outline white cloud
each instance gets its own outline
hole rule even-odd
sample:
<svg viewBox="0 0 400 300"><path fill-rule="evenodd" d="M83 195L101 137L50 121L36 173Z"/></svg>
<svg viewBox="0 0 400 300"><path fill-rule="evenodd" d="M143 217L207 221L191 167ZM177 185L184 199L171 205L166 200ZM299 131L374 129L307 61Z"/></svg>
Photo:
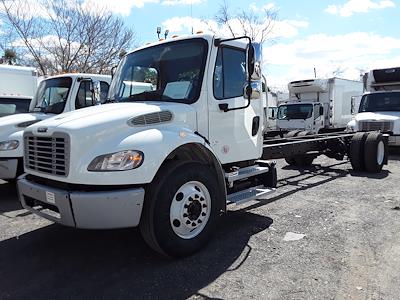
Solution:
<svg viewBox="0 0 400 300"><path fill-rule="evenodd" d="M299 39L289 43L280 43L264 48L264 71L267 75L267 80L271 85L284 86L290 81L310 78L314 78L313 68L316 68L318 77L332 77L335 70L342 70L340 77L351 79L359 79L360 70L367 70L376 68L391 67L398 66L400 59L400 38L385 37L376 34L361 32L356 32L343 35L330 36L325 34L318 34L309 36L303 39Z"/></svg>
<svg viewBox="0 0 400 300"><path fill-rule="evenodd" d="M257 3L252 3L249 5L250 9L254 11L255 12L259 12L264 10L268 11L276 8L275 3L271 2L266 4L261 7L259 7L255 4Z"/></svg>
<svg viewBox="0 0 400 300"><path fill-rule="evenodd" d="M325 10L325 12L336 15L337 14L343 17L349 17L356 13L366 13L371 10L376 9L381 9L395 7L394 1L388 0L375 1L369 0L350 0L342 5L329 5Z"/></svg>
<svg viewBox="0 0 400 300"><path fill-rule="evenodd" d="M206 20L202 20L197 18L192 18L187 16L185 17L175 17L165 20L162 24L163 27L167 29L172 33L187 34L191 33L192 26L194 31L195 32L199 31L208 32L218 32L219 35L224 36L230 36L230 32L227 26L220 27L214 20L210 19ZM272 31L270 34L270 39L281 38L289 38L297 36L300 28L307 28L309 24L307 21L289 20L284 20L282 21L276 21ZM241 32L241 25L238 19L231 19L230 25L233 29L235 33Z"/></svg>
<svg viewBox="0 0 400 300"><path fill-rule="evenodd" d="M159 0L104 0L84 0L82 5L86 8L97 7L110 10L111 12L125 16L129 16L131 12L132 8L136 7L137 8L142 8L147 3L159 3Z"/></svg>
<svg viewBox="0 0 400 300"><path fill-rule="evenodd" d="M169 6L184 5L193 5L200 4L205 2L205 0L165 0L160 3L163 5Z"/></svg>

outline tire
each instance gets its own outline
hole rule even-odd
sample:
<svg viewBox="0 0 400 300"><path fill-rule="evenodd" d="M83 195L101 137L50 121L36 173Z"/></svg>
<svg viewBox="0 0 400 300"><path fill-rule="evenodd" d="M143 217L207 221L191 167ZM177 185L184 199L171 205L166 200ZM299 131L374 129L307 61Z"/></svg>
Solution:
<svg viewBox="0 0 400 300"><path fill-rule="evenodd" d="M379 173L382 169L387 157L387 147L386 147L381 133L373 132L374 133L369 133L366 139L365 143L364 156L364 160L365 168L367 172L375 173Z"/></svg>
<svg viewBox="0 0 400 300"><path fill-rule="evenodd" d="M306 167L312 165L313 162L315 158L315 156L311 155L299 155L294 157L296 167L297 166L301 166ZM311 135L313 134L309 131L302 131L297 134L298 137L302 137Z"/></svg>
<svg viewBox="0 0 400 300"><path fill-rule="evenodd" d="M294 130L289 132L288 132L285 137L287 138L296 137L302 131L298 130ZM294 157L286 157L285 160L288 165L295 166L297 165L297 163Z"/></svg>
<svg viewBox="0 0 400 300"><path fill-rule="evenodd" d="M364 147L366 139L368 134L364 132L357 132L353 137L350 144L349 156L352 167L354 171L359 172L365 171Z"/></svg>
<svg viewBox="0 0 400 300"><path fill-rule="evenodd" d="M165 164L148 187L146 192L140 227L143 238L152 249L168 257L184 257L193 254L205 245L209 240L214 230L222 208L223 190L218 186L216 174L208 167L202 164L193 162L171 162Z"/></svg>

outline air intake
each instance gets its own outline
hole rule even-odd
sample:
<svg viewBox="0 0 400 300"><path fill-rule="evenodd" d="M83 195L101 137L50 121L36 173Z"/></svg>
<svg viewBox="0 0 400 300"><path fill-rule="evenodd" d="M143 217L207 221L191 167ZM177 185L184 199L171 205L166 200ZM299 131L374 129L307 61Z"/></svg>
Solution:
<svg viewBox="0 0 400 300"><path fill-rule="evenodd" d="M169 111L160 111L162 112L157 112L141 115L133 118L128 121L128 125L131 126L142 126L156 124L162 123L169 122L171 121L173 116L171 112Z"/></svg>

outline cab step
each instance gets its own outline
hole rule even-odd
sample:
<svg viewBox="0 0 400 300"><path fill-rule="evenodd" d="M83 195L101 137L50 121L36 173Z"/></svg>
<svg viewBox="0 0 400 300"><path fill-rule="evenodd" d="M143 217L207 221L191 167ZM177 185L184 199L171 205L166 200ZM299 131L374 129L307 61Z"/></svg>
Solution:
<svg viewBox="0 0 400 300"><path fill-rule="evenodd" d="M225 178L229 184L234 182L240 180L251 177L266 173L269 171L269 167L265 166L253 165L254 166L244 167L246 168L241 168L236 171L225 173Z"/></svg>
<svg viewBox="0 0 400 300"><path fill-rule="evenodd" d="M237 192L227 195L227 204L234 203L237 205L242 204L246 202L254 200L271 193L275 192L276 188L268 188L262 185L254 187L252 187L248 189Z"/></svg>

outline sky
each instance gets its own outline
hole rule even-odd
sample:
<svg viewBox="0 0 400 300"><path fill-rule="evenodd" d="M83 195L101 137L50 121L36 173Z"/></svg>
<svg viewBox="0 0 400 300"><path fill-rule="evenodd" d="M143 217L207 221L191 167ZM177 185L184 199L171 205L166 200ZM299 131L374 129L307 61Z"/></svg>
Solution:
<svg viewBox="0 0 400 300"><path fill-rule="evenodd" d="M242 10L257 13L262 17L264 9L274 9L277 13L277 18L269 39L263 46L263 73L267 76L268 85L274 90L285 90L289 81L314 78L314 67L318 78L327 78L335 76L343 78L358 80L361 74L373 68L400 67L400 0L328 0L312 1L308 0L298 1L281 0L271 1L251 0L247 1L225 0L232 14L238 13ZM156 27L161 26L163 31L169 29L169 36L176 34L180 35L191 34L192 26L195 33L197 30L207 31L208 24L217 27L213 19L224 0L83 0L84 4L89 5L93 4L106 7L124 20L127 26L136 32L136 45L157 40ZM219 28L218 32L222 34L226 33L226 28ZM233 27L238 25L234 22Z"/></svg>

